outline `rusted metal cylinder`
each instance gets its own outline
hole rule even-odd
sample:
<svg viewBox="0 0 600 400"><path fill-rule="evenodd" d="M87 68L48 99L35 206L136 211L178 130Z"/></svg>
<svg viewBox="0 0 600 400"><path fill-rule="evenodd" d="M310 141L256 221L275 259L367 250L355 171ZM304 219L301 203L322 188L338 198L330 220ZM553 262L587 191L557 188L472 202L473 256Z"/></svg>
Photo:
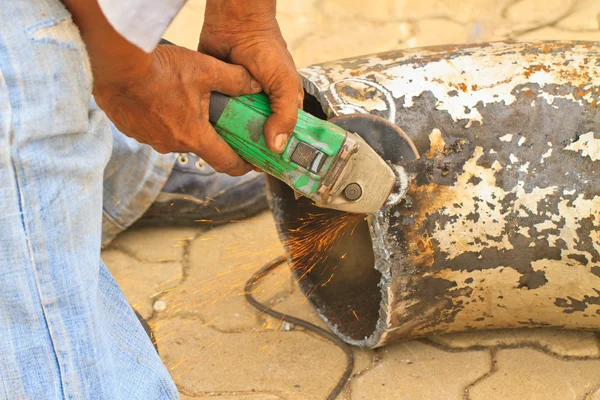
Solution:
<svg viewBox="0 0 600 400"><path fill-rule="evenodd" d="M314 264L308 274L296 272L303 290L328 325L347 342L365 347L381 346L394 341L456 331L518 327L557 327L573 329L599 329L600 321L600 115L597 111L600 88L600 45L589 42L530 42L451 46L398 51L323 64L301 69L307 94L306 109L318 115L323 110L328 117L357 112L379 115L400 126L417 146L422 158L406 166L411 184L404 200L367 218L309 260ZM297 258L307 247L293 237L312 214L339 218L341 214L316 208L304 199L296 201L290 188L271 179L270 186L273 213L292 260Z"/></svg>

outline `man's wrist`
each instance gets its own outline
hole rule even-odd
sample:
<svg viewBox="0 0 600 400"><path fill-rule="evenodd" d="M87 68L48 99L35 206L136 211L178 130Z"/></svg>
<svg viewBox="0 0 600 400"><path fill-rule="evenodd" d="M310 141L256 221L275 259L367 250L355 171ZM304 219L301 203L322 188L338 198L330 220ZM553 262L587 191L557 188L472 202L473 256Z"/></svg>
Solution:
<svg viewBox="0 0 600 400"><path fill-rule="evenodd" d="M154 60L154 56L141 50L117 33L107 20L98 5L96 0L64 0L65 5L72 15L73 21L78 26L89 56L94 78L94 93L110 90L124 91L128 87L146 79L152 73Z"/></svg>
<svg viewBox="0 0 600 400"><path fill-rule="evenodd" d="M243 0L208 0L205 9L205 26L216 29L229 29L234 32L261 29L261 27L268 27L276 21L276 0L255 0L251 1Z"/></svg>

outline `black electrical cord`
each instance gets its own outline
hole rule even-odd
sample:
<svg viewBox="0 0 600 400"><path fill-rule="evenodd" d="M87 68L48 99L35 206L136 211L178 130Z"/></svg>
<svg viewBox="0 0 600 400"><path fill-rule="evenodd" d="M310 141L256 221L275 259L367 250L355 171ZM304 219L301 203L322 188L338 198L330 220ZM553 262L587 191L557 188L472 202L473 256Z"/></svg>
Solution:
<svg viewBox="0 0 600 400"><path fill-rule="evenodd" d="M307 321L280 313L271 309L271 307L266 306L255 299L252 294L253 287L257 280L263 278L287 260L284 256L279 256L254 273L246 283L245 288L245 298L250 304L262 312L276 318L295 325L301 326L331 341L345 353L347 357L347 362L345 371L335 387L328 396L326 400L332 400L336 399L348 381L354 367L354 355L351 348L344 342L336 336L329 332Z"/></svg>

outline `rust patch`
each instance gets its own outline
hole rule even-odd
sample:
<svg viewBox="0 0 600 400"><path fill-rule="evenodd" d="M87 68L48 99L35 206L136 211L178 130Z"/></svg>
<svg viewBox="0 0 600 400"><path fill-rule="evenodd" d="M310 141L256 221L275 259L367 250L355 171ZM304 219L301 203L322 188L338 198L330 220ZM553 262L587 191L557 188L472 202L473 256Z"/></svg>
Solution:
<svg viewBox="0 0 600 400"><path fill-rule="evenodd" d="M533 74L540 71L549 72L550 72L550 67L545 65L541 65L540 64L536 65L530 66L524 68L524 70L523 74L526 78L530 78Z"/></svg>
<svg viewBox="0 0 600 400"><path fill-rule="evenodd" d="M430 145L429 151L424 155L428 158L433 158L439 153L443 153L446 145L442 136L441 132L437 129L436 129L429 135Z"/></svg>

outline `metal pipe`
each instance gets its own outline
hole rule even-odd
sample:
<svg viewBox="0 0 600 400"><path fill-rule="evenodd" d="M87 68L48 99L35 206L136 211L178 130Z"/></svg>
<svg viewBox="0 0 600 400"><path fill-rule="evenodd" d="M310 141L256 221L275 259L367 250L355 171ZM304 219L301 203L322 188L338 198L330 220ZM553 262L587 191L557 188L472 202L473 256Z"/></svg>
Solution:
<svg viewBox="0 0 600 400"><path fill-rule="evenodd" d="M596 111L600 90L600 46L594 42L534 42L526 43L497 43L404 50L315 65L301 70L307 95L306 110L329 117L358 112L383 116L403 129L416 145L422 158L406 166L411 185L404 200L371 216L320 253L311 271L300 280L301 288L334 332L349 343L365 347L378 347L394 341L465 330L550 326L574 329L599 329L600 321L600 114ZM288 187L271 179L270 186L272 209L291 259L297 258L301 244L290 240L305 219L316 213L336 218L342 214L316 208L303 198L297 202Z"/></svg>

